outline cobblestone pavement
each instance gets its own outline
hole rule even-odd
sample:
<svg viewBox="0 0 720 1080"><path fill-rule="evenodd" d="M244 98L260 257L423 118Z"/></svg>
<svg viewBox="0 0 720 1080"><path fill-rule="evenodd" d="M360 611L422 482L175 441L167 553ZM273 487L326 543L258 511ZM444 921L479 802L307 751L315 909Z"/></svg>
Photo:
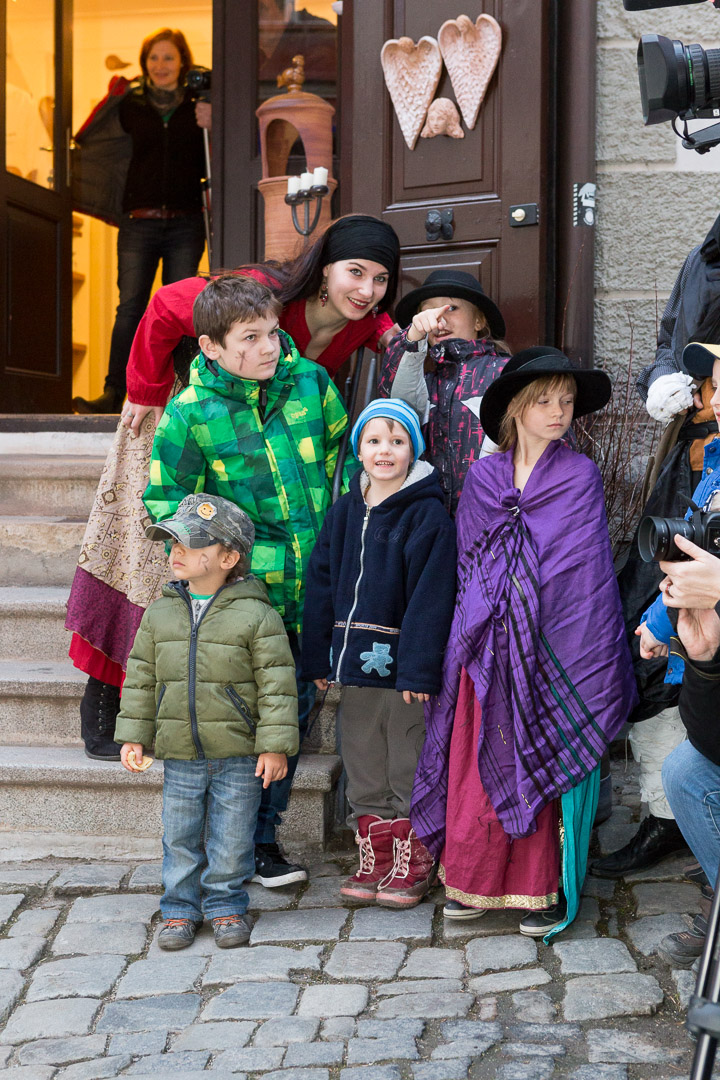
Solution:
<svg viewBox="0 0 720 1080"><path fill-rule="evenodd" d="M491 914L460 927L442 921L440 889L412 912L395 912L372 907L349 909L339 905L339 879L350 866L347 851L310 865L311 882L295 891L249 887L256 920L250 947L220 952L205 927L189 950L169 955L157 949L159 864L46 860L0 865L0 1075L31 1080L88 1080L119 1075L141 1078L170 1073L180 1078L295 1080L545 1080L554 1076L580 1080L675 1080L688 1075L693 1045L682 1023L693 974L672 971L653 952L661 936L683 927L698 908L698 889L679 880L687 858L668 860L655 870L618 883L589 878L579 919L550 948L518 935L518 913ZM634 833L640 809L634 770L616 762L614 817L599 830L601 851L613 850Z"/></svg>

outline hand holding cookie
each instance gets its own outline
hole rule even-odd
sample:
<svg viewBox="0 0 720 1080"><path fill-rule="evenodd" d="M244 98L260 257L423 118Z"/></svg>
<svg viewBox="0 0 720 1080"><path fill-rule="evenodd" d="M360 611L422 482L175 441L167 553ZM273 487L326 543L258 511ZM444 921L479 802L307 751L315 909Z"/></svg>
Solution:
<svg viewBox="0 0 720 1080"><path fill-rule="evenodd" d="M121 763L126 770L132 772L145 772L153 763L153 759L143 754L143 746L139 744L124 743L121 749Z"/></svg>

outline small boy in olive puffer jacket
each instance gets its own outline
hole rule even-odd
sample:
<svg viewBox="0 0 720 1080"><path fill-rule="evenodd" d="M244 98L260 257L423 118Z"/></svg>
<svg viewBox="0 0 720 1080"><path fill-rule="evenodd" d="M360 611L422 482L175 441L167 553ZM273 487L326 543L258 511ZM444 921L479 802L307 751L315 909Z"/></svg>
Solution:
<svg viewBox="0 0 720 1080"><path fill-rule="evenodd" d="M183 498L174 516L145 530L149 540L171 541L170 564L174 578L143 616L130 656L114 738L122 744L121 762L128 771L138 772L144 749L155 745L155 755L165 760L163 795L163 894L160 907L166 921L157 941L162 949L181 949L191 944L204 915L212 921L216 944L225 948L247 943L252 927L246 914L249 898L242 885L255 871L253 839L262 788L286 776L288 756L298 751L298 719L295 665L282 619L270 604L264 584L247 573L255 532L249 517L228 499L202 493Z"/></svg>

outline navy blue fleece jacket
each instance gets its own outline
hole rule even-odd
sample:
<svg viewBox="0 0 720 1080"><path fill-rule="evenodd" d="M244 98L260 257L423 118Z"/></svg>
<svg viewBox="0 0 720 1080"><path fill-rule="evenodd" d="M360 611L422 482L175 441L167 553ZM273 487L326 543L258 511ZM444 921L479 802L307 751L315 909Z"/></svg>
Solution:
<svg viewBox="0 0 720 1080"><path fill-rule="evenodd" d="M304 676L311 680L325 678L347 685L383 687L437 695L440 689L443 655L453 615L456 579L456 529L445 508L438 470L420 460L411 470L402 488L378 505L368 509L363 497L363 487L369 480L363 471L352 476L349 491L329 510L311 556L307 573L302 658Z"/></svg>

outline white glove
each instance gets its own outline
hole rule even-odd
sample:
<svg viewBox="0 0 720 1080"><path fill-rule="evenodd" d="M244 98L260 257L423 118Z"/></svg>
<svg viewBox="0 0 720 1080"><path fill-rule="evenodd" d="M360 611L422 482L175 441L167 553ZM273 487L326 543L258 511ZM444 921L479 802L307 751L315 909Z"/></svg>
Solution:
<svg viewBox="0 0 720 1080"><path fill-rule="evenodd" d="M693 399L694 379L689 375L682 372L676 372L668 375L661 376L652 383L649 389L646 404L647 411L652 418L665 423L682 410L692 407Z"/></svg>

